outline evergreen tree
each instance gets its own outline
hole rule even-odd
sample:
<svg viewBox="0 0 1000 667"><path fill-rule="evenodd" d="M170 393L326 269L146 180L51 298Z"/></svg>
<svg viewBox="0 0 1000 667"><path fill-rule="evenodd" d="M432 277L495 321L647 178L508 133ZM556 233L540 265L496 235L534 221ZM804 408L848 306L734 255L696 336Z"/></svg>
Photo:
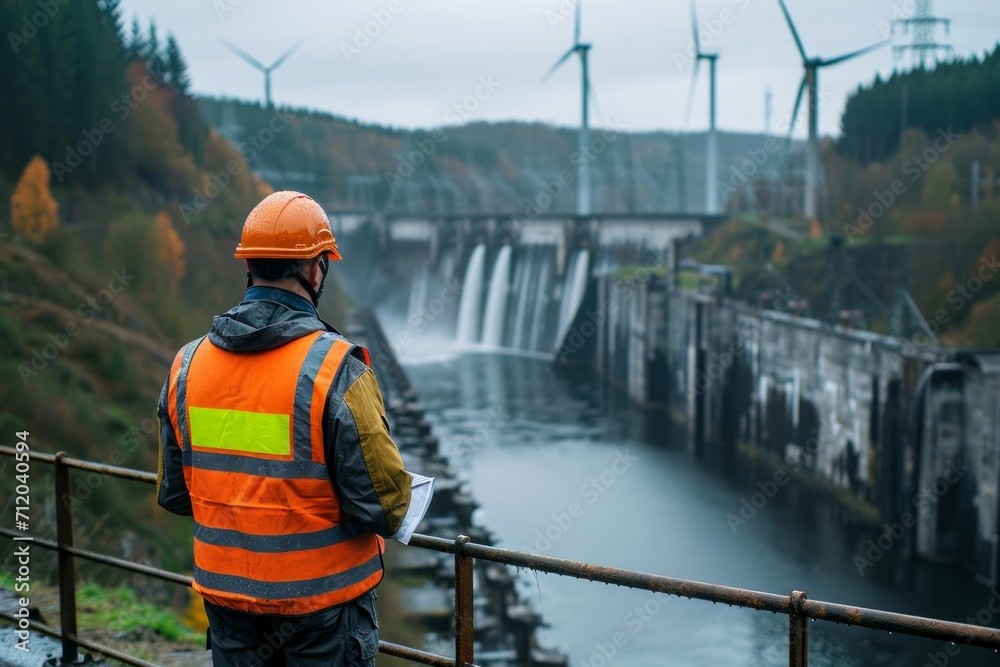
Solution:
<svg viewBox="0 0 1000 667"><path fill-rule="evenodd" d="M133 18L129 37L127 42L126 51L126 61L130 62L135 59L143 56L145 47L141 27L137 18Z"/></svg>
<svg viewBox="0 0 1000 667"><path fill-rule="evenodd" d="M162 53L155 22L151 20L146 45L144 56L147 62L147 70L161 83L166 81L167 67Z"/></svg>
<svg viewBox="0 0 1000 667"><path fill-rule="evenodd" d="M190 79L187 72L187 64L173 35L168 33L166 48L166 70L167 80L173 85L177 92L183 95L187 94L190 88Z"/></svg>

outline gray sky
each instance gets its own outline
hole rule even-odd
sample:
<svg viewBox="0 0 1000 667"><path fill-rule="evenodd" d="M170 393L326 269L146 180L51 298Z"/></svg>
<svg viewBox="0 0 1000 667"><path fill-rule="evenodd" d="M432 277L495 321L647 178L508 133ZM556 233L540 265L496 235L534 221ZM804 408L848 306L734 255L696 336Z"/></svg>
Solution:
<svg viewBox="0 0 1000 667"><path fill-rule="evenodd" d="M538 84L549 67L572 45L574 0L288 0L279 3L257 0L123 0L126 23L137 15L145 26L153 17L161 35L173 31L188 59L195 92L261 100L264 76L226 50L219 41L226 38L268 65L301 38L306 42L273 75L274 102L314 108L365 121L408 127L444 125L458 118L447 111L478 89L483 99L467 119L539 121L574 126L579 123L580 66L574 57L544 85ZM687 0L583 0L582 40L591 43L591 78L604 116L632 130L701 129L707 127L707 64L703 64L691 122L685 126L685 108L691 74L689 51L691 27ZM704 50L718 51L718 125L722 130L763 131L765 89L773 89L772 131L786 128L802 73L801 62L776 0L698 0ZM889 20L912 13L914 0L786 0L809 56L832 57L867 46L888 36ZM952 44L959 55L982 54L1000 40L1000 3L996 0L955 0L935 3L935 14L952 20L950 35L938 28L937 39ZM820 132L839 134L839 119L848 94L879 72L884 77L892 72L893 54L889 47L821 71ZM356 31L367 25L376 36L363 48L345 55L345 45L355 48ZM482 76L499 84L491 94L479 83ZM381 13L385 27L376 26L372 12ZM595 124L602 124L602 115L592 108ZM804 137L804 117L796 132Z"/></svg>

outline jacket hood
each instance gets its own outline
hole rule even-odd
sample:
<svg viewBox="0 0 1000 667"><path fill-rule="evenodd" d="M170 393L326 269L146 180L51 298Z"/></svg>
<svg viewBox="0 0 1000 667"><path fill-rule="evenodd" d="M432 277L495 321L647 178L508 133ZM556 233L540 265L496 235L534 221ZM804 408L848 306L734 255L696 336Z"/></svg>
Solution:
<svg viewBox="0 0 1000 667"><path fill-rule="evenodd" d="M247 300L223 314L216 316L208 336L211 343L224 350L235 352L247 352L271 349L316 331L327 331L338 333L335 328L325 322L313 313L295 309L277 301L265 300Z"/></svg>

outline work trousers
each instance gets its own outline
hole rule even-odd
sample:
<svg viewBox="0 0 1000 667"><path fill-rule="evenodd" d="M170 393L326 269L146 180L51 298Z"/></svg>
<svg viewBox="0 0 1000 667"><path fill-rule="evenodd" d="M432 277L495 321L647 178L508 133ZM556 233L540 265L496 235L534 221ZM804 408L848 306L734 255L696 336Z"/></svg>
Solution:
<svg viewBox="0 0 1000 667"><path fill-rule="evenodd" d="M374 589L352 602L302 616L250 614L225 608L205 602L205 607L209 622L209 642L215 667L374 667L378 644L378 625Z"/></svg>

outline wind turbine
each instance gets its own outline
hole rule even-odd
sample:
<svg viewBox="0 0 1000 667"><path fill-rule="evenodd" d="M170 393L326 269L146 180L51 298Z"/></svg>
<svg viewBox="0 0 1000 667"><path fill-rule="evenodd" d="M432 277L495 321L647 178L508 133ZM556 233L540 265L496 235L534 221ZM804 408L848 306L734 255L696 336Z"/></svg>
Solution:
<svg viewBox="0 0 1000 667"><path fill-rule="evenodd" d="M811 58L807 55L802 42L785 4L784 0L778 0L802 59L805 72L797 94L789 129L789 136L794 129L804 90L808 89L808 138L806 154L806 182L804 202L804 215L809 219L815 219L817 215L818 202L817 185L819 181L818 118L818 73L821 68L836 65L884 46L889 40L882 41L864 48L831 59Z"/></svg>
<svg viewBox="0 0 1000 667"><path fill-rule="evenodd" d="M696 9L696 0L691 0L691 14L693 37L695 48L695 58L686 112L686 121L690 115L697 83L699 67L702 60L707 60L709 64L709 128L706 138L706 214L713 215L718 212L718 199L714 187L718 177L717 166L716 103L716 61L719 54L703 52L701 48Z"/></svg>
<svg viewBox="0 0 1000 667"><path fill-rule="evenodd" d="M273 108L271 93L271 72L282 64L301 46L304 40L300 40L269 66L265 66L259 61L235 45L226 40L222 40L223 45L229 50L256 69L264 73L265 79L265 102L267 108Z"/></svg>
<svg viewBox="0 0 1000 667"><path fill-rule="evenodd" d="M581 24L580 3L576 5L574 40L573 46L554 64L542 79L542 83L548 80L557 69L561 66L574 54L579 54L582 70L582 98L581 125L578 135L578 148L581 158L578 167L577 192L577 215L582 216L591 215L591 188L589 160L585 158L589 153L589 102L590 88L588 64L588 56L591 45L580 41Z"/></svg>

